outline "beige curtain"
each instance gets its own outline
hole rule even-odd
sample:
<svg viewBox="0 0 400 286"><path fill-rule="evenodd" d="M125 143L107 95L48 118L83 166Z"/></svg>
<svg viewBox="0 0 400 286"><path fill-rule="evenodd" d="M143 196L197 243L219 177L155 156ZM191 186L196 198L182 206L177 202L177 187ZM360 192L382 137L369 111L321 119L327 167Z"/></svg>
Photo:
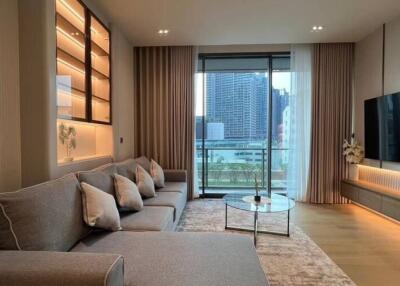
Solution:
<svg viewBox="0 0 400 286"><path fill-rule="evenodd" d="M354 45L349 43L342 44L314 44L314 51L313 60L312 115L310 181L310 185L307 196L307 201L313 203L347 203L346 199L340 196L340 186L341 181L346 175L348 167L342 154L342 145L345 138L350 140L351 132L351 111L353 84L353 75Z"/></svg>
<svg viewBox="0 0 400 286"><path fill-rule="evenodd" d="M195 117L193 83L194 85L194 47L140 47L134 49L134 57L135 79L134 85L135 99L135 152L137 156L144 155L159 162L163 168L172 169L186 169L188 174L188 195L189 199L193 198L194 137Z"/></svg>

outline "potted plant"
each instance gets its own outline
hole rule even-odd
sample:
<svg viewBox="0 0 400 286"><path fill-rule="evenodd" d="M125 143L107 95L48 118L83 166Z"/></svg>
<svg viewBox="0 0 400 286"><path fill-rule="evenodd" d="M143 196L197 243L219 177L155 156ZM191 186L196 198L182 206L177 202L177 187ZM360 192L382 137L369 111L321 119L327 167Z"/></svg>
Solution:
<svg viewBox="0 0 400 286"><path fill-rule="evenodd" d="M74 149L76 149L76 129L72 126L67 126L63 123L62 122L59 126L59 132L58 136L60 141L66 148L66 156L64 159L65 162L69 162L73 161L74 158L71 156L73 148Z"/></svg>
<svg viewBox="0 0 400 286"><path fill-rule="evenodd" d="M349 169L350 173L349 175L350 179L357 179L356 168L356 164L357 164L361 163L364 157L364 152L363 148L359 142L354 138L354 134L353 134L351 139L349 143L345 138L343 146L343 155L345 156L346 162L350 163L350 167Z"/></svg>

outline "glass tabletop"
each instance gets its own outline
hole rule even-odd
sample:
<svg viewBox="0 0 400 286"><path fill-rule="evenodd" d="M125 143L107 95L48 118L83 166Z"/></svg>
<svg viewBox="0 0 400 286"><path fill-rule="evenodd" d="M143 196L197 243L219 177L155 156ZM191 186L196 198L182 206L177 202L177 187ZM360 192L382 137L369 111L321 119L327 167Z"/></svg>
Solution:
<svg viewBox="0 0 400 286"><path fill-rule="evenodd" d="M294 200L282 195L276 194L272 194L270 198L266 196L261 196L261 202L255 202L254 195L250 194L237 193L235 194L228 194L224 196L224 201L228 206L239 209L247 211L256 211L264 213L268 213L277 212L287 211L295 206Z"/></svg>

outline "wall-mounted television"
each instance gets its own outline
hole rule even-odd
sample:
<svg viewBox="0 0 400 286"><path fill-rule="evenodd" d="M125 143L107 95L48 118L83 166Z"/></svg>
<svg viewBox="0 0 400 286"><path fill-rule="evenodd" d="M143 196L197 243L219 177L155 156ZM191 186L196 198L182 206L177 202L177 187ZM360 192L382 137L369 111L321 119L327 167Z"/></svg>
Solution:
<svg viewBox="0 0 400 286"><path fill-rule="evenodd" d="M387 161L400 162L400 92L366 100L364 104L365 140L365 158Z"/></svg>

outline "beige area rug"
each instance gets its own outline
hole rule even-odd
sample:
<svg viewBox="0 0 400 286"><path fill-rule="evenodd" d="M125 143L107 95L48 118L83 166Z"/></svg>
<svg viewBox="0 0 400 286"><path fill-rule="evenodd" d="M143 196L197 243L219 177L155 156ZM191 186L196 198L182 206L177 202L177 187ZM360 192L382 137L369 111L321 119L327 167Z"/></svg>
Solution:
<svg viewBox="0 0 400 286"><path fill-rule="evenodd" d="M311 239L298 227L291 223L291 237L287 237L264 234L258 234L257 253L262 266L267 276L271 286L289 286L306 285L331 286L356 285ZM224 232L225 220L225 205L222 200L210 199L203 199L189 202L183 214L177 229L179 231L220 232ZM259 214L259 229L284 232L287 223L286 218L287 213L277 213L273 214ZM254 216L250 212L246 212L228 207L228 220L229 226L252 228ZM247 235L252 238L252 233L238 232L244 235Z"/></svg>

